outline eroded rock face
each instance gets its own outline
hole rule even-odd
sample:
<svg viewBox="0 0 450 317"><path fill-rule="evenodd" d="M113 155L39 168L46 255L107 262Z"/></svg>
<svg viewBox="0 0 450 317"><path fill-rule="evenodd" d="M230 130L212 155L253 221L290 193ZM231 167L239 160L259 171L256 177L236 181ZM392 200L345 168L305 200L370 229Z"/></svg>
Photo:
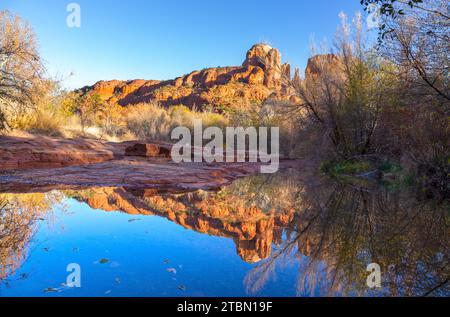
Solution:
<svg viewBox="0 0 450 317"><path fill-rule="evenodd" d="M271 97L283 98L282 75L290 75L290 64L281 64L281 54L277 49L265 44L255 44L247 53L246 59L241 66L221 67L198 70L172 80L163 81L149 80L141 80L123 81L115 80L98 82L92 86L83 88L82 91L86 93L97 93L104 100L111 103L117 103L123 106L145 102L156 101L166 106L183 104L187 106L196 106L200 108L205 105L215 105L228 106L232 108L244 106L253 100L261 102Z"/></svg>
<svg viewBox="0 0 450 317"><path fill-rule="evenodd" d="M256 173L260 171L260 163L175 163L169 158L170 144L158 143L141 143L134 141L116 143L82 139L62 139L42 137L23 138L13 137L0 137L0 192L32 192L47 191L53 189L73 189L97 186L107 186L114 187L120 185L127 188L140 189L148 189L155 188L161 190L183 191L201 189L214 189L229 183L237 178ZM281 162L281 166L291 161Z"/></svg>
<svg viewBox="0 0 450 317"><path fill-rule="evenodd" d="M120 147L110 143L93 140L81 139L76 140L45 137L40 136L24 138L16 137L0 136L0 172L5 170L43 168L51 168L98 163L111 160L122 151Z"/></svg>
<svg viewBox="0 0 450 317"><path fill-rule="evenodd" d="M125 149L125 155L130 156L153 157L160 157L171 158L171 146L166 144L146 143L137 143L126 148Z"/></svg>
<svg viewBox="0 0 450 317"><path fill-rule="evenodd" d="M281 89L282 83L282 76L285 75L290 78L290 68L289 64L281 64L281 56L280 52L276 49L266 44L255 44L247 53L246 59L243 64L244 67L256 67L261 68L264 72L264 79L263 84L270 88Z"/></svg>
<svg viewBox="0 0 450 317"><path fill-rule="evenodd" d="M342 70L341 59L337 55L333 54L325 54L321 55L317 55L310 58L308 60L307 66L305 72L305 80L314 80L318 77L325 71L330 71L334 73L338 72Z"/></svg>
<svg viewBox="0 0 450 317"><path fill-rule="evenodd" d="M290 64L281 62L281 55L279 50L266 44L256 44L247 51L246 58L241 66L220 67L197 70L172 80L163 81L142 79L127 81L114 80L98 82L92 86L88 86L81 89L84 93L96 93L104 100L109 103L117 103L123 106L145 102L157 102L164 106L178 105L182 104L191 107L196 106L198 110L207 105L225 107L233 110L245 108L255 101L261 103L269 99L286 100L296 105L301 102L285 79L292 79L295 85L301 82L299 69L295 69L292 77ZM305 71L305 80L315 80L326 69L336 73L342 70L341 60L337 55L331 54L315 55L309 59Z"/></svg>

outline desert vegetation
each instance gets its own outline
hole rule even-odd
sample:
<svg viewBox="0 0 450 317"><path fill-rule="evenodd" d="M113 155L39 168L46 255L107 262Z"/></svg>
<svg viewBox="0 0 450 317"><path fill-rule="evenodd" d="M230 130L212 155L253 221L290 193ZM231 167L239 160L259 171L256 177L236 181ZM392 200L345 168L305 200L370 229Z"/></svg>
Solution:
<svg viewBox="0 0 450 317"><path fill-rule="evenodd" d="M401 12L393 15L389 10L384 12L382 28L389 31L381 32L378 41L373 43L364 37L365 31L360 15L356 15L350 24L345 15L341 15L342 24L338 30L333 49L310 60L310 71L302 81L291 81L292 92L302 100L297 112L302 112L299 119L304 135L303 149L319 159L328 171L332 165L345 165L349 168L333 168L342 171L354 171L360 174L379 171L388 166L389 173L395 170L413 174L416 181L426 187L432 187L448 196L449 154L449 129L448 120L450 111L449 94L449 28L448 3L437 0L418 5L416 0L410 3L394 2L393 10Z"/></svg>

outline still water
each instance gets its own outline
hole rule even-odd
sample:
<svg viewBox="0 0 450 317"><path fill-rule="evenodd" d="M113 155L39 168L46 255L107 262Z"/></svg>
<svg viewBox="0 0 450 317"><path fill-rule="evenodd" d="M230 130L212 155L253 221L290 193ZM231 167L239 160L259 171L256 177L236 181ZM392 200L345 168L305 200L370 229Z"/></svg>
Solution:
<svg viewBox="0 0 450 317"><path fill-rule="evenodd" d="M0 296L415 296L420 295L449 296L449 232L450 216L448 202L419 199L420 195L392 186L376 186L370 183L346 184L308 177L293 170L285 170L273 175L258 175L240 179L216 192L164 193L153 190L126 190L122 188L91 188L79 190L55 190L46 193L0 194ZM367 266L370 262L380 264L381 288L371 289L367 285ZM67 266L72 263L80 265L80 287L66 287Z"/></svg>

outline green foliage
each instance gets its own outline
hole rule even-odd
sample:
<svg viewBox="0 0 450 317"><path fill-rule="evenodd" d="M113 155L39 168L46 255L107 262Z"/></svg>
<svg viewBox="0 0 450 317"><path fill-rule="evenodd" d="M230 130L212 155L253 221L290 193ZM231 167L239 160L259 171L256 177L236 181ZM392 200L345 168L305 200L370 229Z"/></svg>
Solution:
<svg viewBox="0 0 450 317"><path fill-rule="evenodd" d="M384 173L398 173L402 171L403 169L400 165L388 160L385 160L379 164L378 169Z"/></svg>
<svg viewBox="0 0 450 317"><path fill-rule="evenodd" d="M68 92L63 98L61 102L61 109L62 113L68 117L72 116L76 114L78 110L80 101L80 97L77 93L73 92Z"/></svg>
<svg viewBox="0 0 450 317"><path fill-rule="evenodd" d="M369 6L374 4L379 6L380 12L383 15L389 16L395 18L396 18L401 15L404 15L404 10L395 7L395 4L400 2L402 1L396 0L360 0L360 2L364 7L365 10L367 10ZM408 0L406 1L401 3L405 3L412 8L417 4L424 2L422 1L424 0Z"/></svg>
<svg viewBox="0 0 450 317"><path fill-rule="evenodd" d="M369 171L373 170L373 164L368 161L360 161L357 160L353 161L345 161L337 162L331 161L322 163L321 168L320 166L321 171L333 177L339 177L345 175L352 175L352 176L360 174L369 172Z"/></svg>
<svg viewBox="0 0 450 317"><path fill-rule="evenodd" d="M379 14L383 17L393 19L397 19L405 14L405 12L402 6L397 6L397 4L410 6L408 7L413 8L418 4L423 3L423 0L409 0L405 1L393 0L360 0L360 2L366 12L370 10L373 5L378 6ZM381 23L379 27L379 44L384 39L387 34L395 31L391 28L387 27L387 23Z"/></svg>

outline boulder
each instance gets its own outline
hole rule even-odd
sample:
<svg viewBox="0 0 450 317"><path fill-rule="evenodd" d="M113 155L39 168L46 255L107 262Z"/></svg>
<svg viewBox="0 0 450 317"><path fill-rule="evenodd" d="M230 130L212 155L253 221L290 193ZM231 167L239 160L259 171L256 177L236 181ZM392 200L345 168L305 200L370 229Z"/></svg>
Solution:
<svg viewBox="0 0 450 317"><path fill-rule="evenodd" d="M27 137L0 136L0 172L4 170L45 168L49 168L100 163L114 159L119 153L119 150L111 143L92 140L80 139L64 139L45 137L39 137L35 136Z"/></svg>
<svg viewBox="0 0 450 317"><path fill-rule="evenodd" d="M152 157L163 157L170 158L171 150L171 146L167 145L151 143L137 143L131 146L130 146L125 149L125 155L129 156Z"/></svg>

